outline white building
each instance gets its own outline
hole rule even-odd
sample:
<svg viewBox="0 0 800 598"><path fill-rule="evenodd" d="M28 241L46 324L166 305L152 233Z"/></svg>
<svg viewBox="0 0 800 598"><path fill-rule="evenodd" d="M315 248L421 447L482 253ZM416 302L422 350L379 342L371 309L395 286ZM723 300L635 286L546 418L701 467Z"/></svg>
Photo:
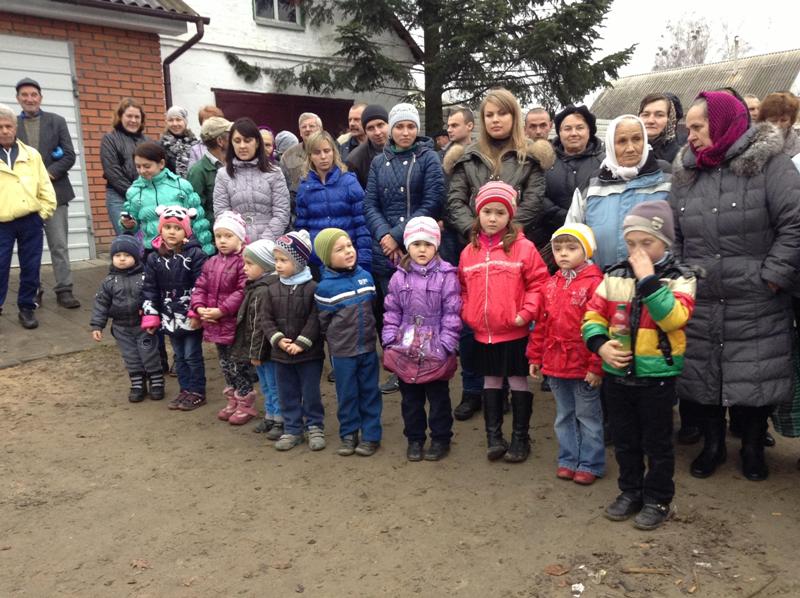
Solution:
<svg viewBox="0 0 800 598"><path fill-rule="evenodd" d="M297 116L306 110L321 115L326 129L335 134L347 128L347 111L354 101L382 104L388 109L404 95L402 91L364 94L358 94L345 90L328 97L312 97L303 89L297 87L278 93L269 77L264 75L250 84L237 74L226 58L225 53L232 53L251 65L274 68L285 68L329 58L338 50L335 29L329 25L317 28L303 24L302 12L296 0L188 0L193 10L210 19L201 39L169 66L172 91L172 103L186 108L190 114L190 126L197 132L197 111L202 105L213 104L219 106L230 120L243 116L250 116L259 124L269 125L276 131L287 129L297 134ZM398 21L393 24L393 31L384 33L377 41L384 46L384 54L412 66L421 56L421 50ZM197 32L191 31L183 36L161 36L162 59L167 57L193 36Z"/></svg>

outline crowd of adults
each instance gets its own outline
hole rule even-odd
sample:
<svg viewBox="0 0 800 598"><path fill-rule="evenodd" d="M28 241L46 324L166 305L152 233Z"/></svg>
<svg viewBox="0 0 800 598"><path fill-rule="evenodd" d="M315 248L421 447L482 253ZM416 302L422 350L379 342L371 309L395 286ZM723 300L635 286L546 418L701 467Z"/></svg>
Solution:
<svg viewBox="0 0 800 598"><path fill-rule="evenodd" d="M793 398L792 352L800 251L800 141L795 128L800 100L789 92L771 93L762 100L728 88L700 93L686 112L676 95L656 91L608 124L604 141L598 137L596 118L586 106L569 105L554 116L542 107L523 113L517 100L507 89L490 89L476 114L464 106L451 110L435 139L421 135L420 117L414 105L353 105L348 114L348 131L334 141L317 114L303 112L298 119L298 136L241 118L231 123L217 106L204 106L199 112L200 136L188 129L188 111L174 105L165 114L163 135L154 143L143 134L146 115L140 103L128 97L119 103L100 148L108 217L118 234L136 225L147 241L148 210L172 201L198 206L195 234L208 252L214 252L208 233L215 214L232 209L243 216L250 239L274 239L290 228L306 228L313 237L328 225L347 228L359 249L359 262L373 272L381 299L404 251L402 237L406 221L417 216L432 216L442 226L442 256L455 265L475 222L474 194L488 180L503 180L519 192L516 219L553 271L549 240L553 232L567 221L588 224L597 236L596 263L604 269L626 258L621 222L632 207L646 200L667 199L673 206L677 231L675 254L700 272L695 318L689 323L685 370L679 382L682 422L679 439L687 444L705 438L704 449L692 465L692 474L707 477L725 458L725 412L728 407L735 432L743 437L753 479L765 476L761 448L770 441L766 420L775 405ZM0 106L0 306L5 300L13 245L17 242L20 265L19 320L28 329L38 325L33 310L42 301L39 274L44 234L53 260L58 304L71 309L80 305L73 295L67 247L67 205L74 195L66 175L76 159L64 118L41 110L42 90L38 82L25 78L16 85L21 114ZM482 381L472 360L472 332L465 326L460 345L463 393L454 417L467 420L481 408ZM391 376L381 388L386 393L397 389L397 380Z"/></svg>

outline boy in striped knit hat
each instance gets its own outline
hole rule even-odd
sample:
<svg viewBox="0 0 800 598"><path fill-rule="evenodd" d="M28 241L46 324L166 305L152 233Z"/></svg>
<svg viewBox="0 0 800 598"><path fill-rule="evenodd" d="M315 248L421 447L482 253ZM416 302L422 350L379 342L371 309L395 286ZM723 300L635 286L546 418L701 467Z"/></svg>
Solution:
<svg viewBox="0 0 800 598"><path fill-rule="evenodd" d="M679 263L669 250L675 239L672 209L665 200L641 202L631 210L623 221L623 234L629 255L627 260L611 267L589 303L582 329L583 338L588 348L603 359L603 369L606 374L605 395L619 469L618 483L621 493L605 512L607 519L622 521L635 514L634 527L649 531L661 525L671 514L670 505L674 495L674 453L672 437L672 411L675 400L675 381L682 371L686 341L684 330L694 309L696 280L691 269Z"/></svg>

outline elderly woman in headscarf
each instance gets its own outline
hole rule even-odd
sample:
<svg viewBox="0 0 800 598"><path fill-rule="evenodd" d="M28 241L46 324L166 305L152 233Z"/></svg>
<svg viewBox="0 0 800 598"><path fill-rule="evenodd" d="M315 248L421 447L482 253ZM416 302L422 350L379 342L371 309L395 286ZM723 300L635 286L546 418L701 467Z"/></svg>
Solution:
<svg viewBox="0 0 800 598"><path fill-rule="evenodd" d="M671 164L680 149L681 144L677 137L677 125L680 117L673 101L668 94L654 93L646 96L642 99L639 109L639 116L646 128L647 138L654 156Z"/></svg>
<svg viewBox="0 0 800 598"><path fill-rule="evenodd" d="M704 276L698 280L696 308L687 329L687 346L683 374L678 380L678 397L698 403L705 443L701 454L690 464L693 477L709 477L726 458L724 408L729 407L743 425L741 456L744 476L751 481L764 480L769 474L763 451L768 416L775 405L792 399L792 329L793 317L790 293L797 290L800 261L800 176L783 150L784 138L773 125L762 123L750 128L748 110L742 102L725 92L701 92L687 113L688 145L679 152L674 165L671 202L676 215L676 243L673 249L680 260L702 268Z"/></svg>
<svg viewBox="0 0 800 598"><path fill-rule="evenodd" d="M188 111L180 106L172 106L167 112L165 117L166 123L166 128L159 142L166 152L167 156L166 164L167 168L182 178L187 176L192 147L199 143L198 139L188 127Z"/></svg>
<svg viewBox="0 0 800 598"><path fill-rule="evenodd" d="M626 214L637 204L646 201L668 199L670 188L670 175L663 172L670 166L657 160L649 149L645 124L639 117L627 113L612 120L606 132L605 155L598 174L590 180L585 192L576 189L565 223L582 223L592 227L598 245L593 260L598 266L605 269L627 258L627 249L622 233L622 223Z"/></svg>

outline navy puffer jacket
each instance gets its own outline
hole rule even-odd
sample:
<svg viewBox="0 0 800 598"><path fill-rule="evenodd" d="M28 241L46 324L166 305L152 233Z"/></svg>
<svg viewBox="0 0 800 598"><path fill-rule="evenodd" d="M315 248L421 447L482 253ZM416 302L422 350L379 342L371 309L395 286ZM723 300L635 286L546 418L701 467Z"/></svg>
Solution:
<svg viewBox="0 0 800 598"><path fill-rule="evenodd" d="M430 138L417 136L414 147L404 152L395 153L387 146L371 163L364 204L367 224L373 241L372 273L378 277L389 278L396 268L384 255L380 246L380 239L389 233L402 249L405 224L413 217L428 216L438 220L441 216L445 191L444 175L439 157Z"/></svg>
<svg viewBox="0 0 800 598"><path fill-rule="evenodd" d="M306 229L311 236L312 244L318 233L325 228L340 228L348 233L357 251L358 264L367 270L371 271L372 253L372 245L370 233L367 228L364 212L364 192L355 175L349 172L343 172L335 166L328 174L323 184L316 172L312 171L301 181L297 191L295 229ZM311 263L321 267L321 262L316 254L312 254Z"/></svg>

